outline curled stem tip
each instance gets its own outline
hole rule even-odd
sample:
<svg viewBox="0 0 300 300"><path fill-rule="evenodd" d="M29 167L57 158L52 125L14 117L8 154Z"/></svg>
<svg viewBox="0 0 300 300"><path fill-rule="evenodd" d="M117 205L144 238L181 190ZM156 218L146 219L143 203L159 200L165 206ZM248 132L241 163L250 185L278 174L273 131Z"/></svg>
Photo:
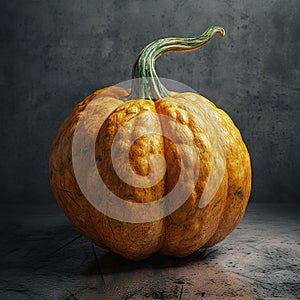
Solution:
<svg viewBox="0 0 300 300"><path fill-rule="evenodd" d="M221 27L217 26L210 26L202 35L191 38L164 38L152 42L143 48L138 57L134 65L132 75L133 81L131 91L131 93L128 98L131 99L150 99L155 100L170 96L168 90L163 86L158 77L155 70L155 60L160 57L160 56L169 52L190 52L198 50L203 46L216 34L219 34L222 38L225 34L225 30Z"/></svg>

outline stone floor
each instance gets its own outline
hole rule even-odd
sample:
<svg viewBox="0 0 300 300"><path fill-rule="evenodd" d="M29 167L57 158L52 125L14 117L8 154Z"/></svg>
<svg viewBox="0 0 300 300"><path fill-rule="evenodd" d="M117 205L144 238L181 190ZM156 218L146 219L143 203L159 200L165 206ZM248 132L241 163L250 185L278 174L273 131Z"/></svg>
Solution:
<svg viewBox="0 0 300 300"><path fill-rule="evenodd" d="M44 210L36 207L16 210L14 215L1 210L1 226L0 299L161 299L300 299L300 261L299 208L284 206L250 204L242 223L223 243L213 248L199 251L188 257L179 259L158 255L141 262L131 262L93 245L76 231L56 206Z"/></svg>

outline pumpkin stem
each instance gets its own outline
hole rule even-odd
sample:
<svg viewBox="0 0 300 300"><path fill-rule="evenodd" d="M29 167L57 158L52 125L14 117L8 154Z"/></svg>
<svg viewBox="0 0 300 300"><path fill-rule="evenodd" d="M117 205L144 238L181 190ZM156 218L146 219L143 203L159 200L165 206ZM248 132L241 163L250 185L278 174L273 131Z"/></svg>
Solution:
<svg viewBox="0 0 300 300"><path fill-rule="evenodd" d="M222 37L225 35L225 30L218 26L211 26L200 36L192 38L165 38L153 41L142 49L133 67L131 93L126 99L147 99L156 100L170 96L168 90L163 86L158 77L155 70L155 60L160 57L160 56L169 52L191 52L199 49L203 46L217 33Z"/></svg>

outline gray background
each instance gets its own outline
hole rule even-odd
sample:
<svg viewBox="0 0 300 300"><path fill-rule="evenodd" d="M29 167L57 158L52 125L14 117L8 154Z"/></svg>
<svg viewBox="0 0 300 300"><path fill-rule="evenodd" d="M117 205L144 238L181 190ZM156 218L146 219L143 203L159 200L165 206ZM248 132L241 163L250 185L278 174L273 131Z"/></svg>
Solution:
<svg viewBox="0 0 300 300"><path fill-rule="evenodd" d="M139 50L153 39L171 36L197 36L212 24L225 27L226 35L223 39L217 37L202 49L194 53L176 53L163 56L157 63L157 71L160 76L170 78L187 84L228 112L241 131L252 158L253 180L252 202L298 202L300 193L299 142L299 114L300 102L299 95L300 29L300 1L190 1L177 0L153 1L1 1L0 24L1 53L0 57L1 121L0 176L1 202L11 207L11 214L18 205L47 207L55 203L49 184L47 165L51 143L59 126L78 102L95 90L130 78L132 66Z"/></svg>

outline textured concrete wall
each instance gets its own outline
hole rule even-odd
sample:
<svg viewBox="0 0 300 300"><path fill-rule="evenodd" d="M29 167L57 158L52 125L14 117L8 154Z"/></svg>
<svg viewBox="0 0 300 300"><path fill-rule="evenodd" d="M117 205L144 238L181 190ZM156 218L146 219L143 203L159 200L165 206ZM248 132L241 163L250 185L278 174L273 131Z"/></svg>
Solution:
<svg viewBox="0 0 300 300"><path fill-rule="evenodd" d="M253 167L253 186L252 201L299 201L300 184L299 155L300 103L299 94L300 30L300 1L229 1L170 0L154 1L107 1L103 0L77 1L1 1L0 32L1 45L0 66L1 109L0 113L1 129L0 166L2 201L19 201L47 203L54 201L48 182L47 163L51 143L60 124L82 98L99 88L129 79L132 65L139 50L153 39L169 36L194 36L200 34L209 26L214 24L223 26L227 33L225 39L216 38L200 51L193 53L174 53L161 58L156 65L160 76L180 81L194 88L228 112L240 129L251 154Z"/></svg>

